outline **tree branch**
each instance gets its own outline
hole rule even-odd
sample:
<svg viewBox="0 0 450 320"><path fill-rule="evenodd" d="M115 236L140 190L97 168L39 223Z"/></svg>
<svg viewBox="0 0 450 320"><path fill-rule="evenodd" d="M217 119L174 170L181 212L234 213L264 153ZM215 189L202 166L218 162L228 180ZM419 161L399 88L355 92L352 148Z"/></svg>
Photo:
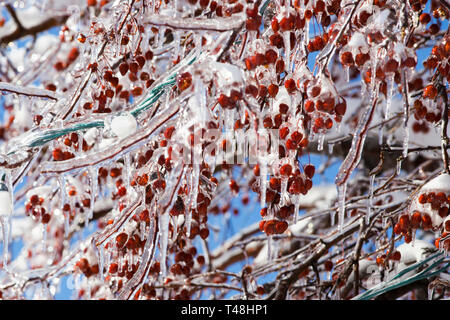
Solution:
<svg viewBox="0 0 450 320"><path fill-rule="evenodd" d="M14 10L13 9L14 14L11 14L12 18L16 23L16 28L11 32L0 37L0 45L6 44L17 40L27 36L35 36L39 33L47 30L54 27L59 26L65 23L69 16L69 15L65 14L63 15L50 17L46 19L41 21L37 24L27 28L23 27L18 18Z"/></svg>

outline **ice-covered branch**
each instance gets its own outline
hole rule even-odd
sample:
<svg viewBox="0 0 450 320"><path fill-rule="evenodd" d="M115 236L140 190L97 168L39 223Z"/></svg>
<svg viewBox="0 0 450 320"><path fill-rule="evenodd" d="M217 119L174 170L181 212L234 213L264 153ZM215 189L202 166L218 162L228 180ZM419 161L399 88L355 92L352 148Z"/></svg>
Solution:
<svg viewBox="0 0 450 320"><path fill-rule="evenodd" d="M440 87L441 95L443 99L443 107L441 121L441 143L442 155L444 170L447 174L450 174L450 166L448 153L447 148L450 142L448 135L448 129L449 107L450 109L446 88L443 84Z"/></svg>
<svg viewBox="0 0 450 320"><path fill-rule="evenodd" d="M156 26L169 27L175 29L185 30L202 31L206 31L223 32L232 30L238 28L244 22L244 18L213 18L215 19L207 18L177 18L166 16L158 16L154 15L146 18L145 23Z"/></svg>
<svg viewBox="0 0 450 320"><path fill-rule="evenodd" d="M60 95L52 91L44 89L39 88L27 87L16 85L4 82L0 82L0 91L8 92L31 97L35 97L46 98L54 100L58 100L60 97Z"/></svg>

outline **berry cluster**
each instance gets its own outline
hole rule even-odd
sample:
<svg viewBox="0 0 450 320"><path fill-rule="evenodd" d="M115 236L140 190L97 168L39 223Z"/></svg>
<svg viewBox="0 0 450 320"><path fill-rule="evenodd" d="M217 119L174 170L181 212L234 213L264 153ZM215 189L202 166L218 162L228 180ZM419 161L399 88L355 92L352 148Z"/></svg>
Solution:
<svg viewBox="0 0 450 320"><path fill-rule="evenodd" d="M77 261L75 267L79 270L88 278L99 273L99 265L97 264L91 265L88 260L87 258L81 258L81 259Z"/></svg>
<svg viewBox="0 0 450 320"><path fill-rule="evenodd" d="M439 240L448 236L450 229L450 217L449 213L450 201L450 193L448 189L448 185L443 185L439 182L449 182L449 175L443 174L429 182L422 187L422 190L410 206L409 212L400 216L398 221L394 228L395 234L402 234L405 238L405 242L411 242L415 230L420 229L427 231L441 232L441 237L436 241L439 245ZM450 247L450 241L446 240L442 243L447 251Z"/></svg>
<svg viewBox="0 0 450 320"><path fill-rule="evenodd" d="M268 235L284 233L288 227L288 220L292 218L296 212L295 204L291 203L286 203L284 199L287 194L297 196L301 194L305 195L312 187L312 178L315 172L315 167L310 164L304 166L302 174L299 169L294 170L290 164L284 164L279 169L275 176L271 177L268 184L270 186L266 189L265 198L267 206L260 211L261 216L264 220L260 222L259 228ZM258 184L259 180L253 179L250 183L253 191L261 194L260 184ZM252 169L256 177L260 177L260 169L258 164Z"/></svg>
<svg viewBox="0 0 450 320"><path fill-rule="evenodd" d="M395 261L400 261L401 259L401 255L400 251L395 251L391 254L389 254L389 250L387 250L386 253L377 256L376 261L377 265L382 266L384 266L387 260Z"/></svg>
<svg viewBox="0 0 450 320"><path fill-rule="evenodd" d="M334 87L331 83L330 79L324 77L320 79L309 82L307 79L303 85L307 88L304 95L307 100L305 100L304 108L310 118L313 120L312 125L312 131L315 133L325 133L333 127L333 118L336 123L341 122L347 107L346 102L342 97L338 97L337 93Z"/></svg>
<svg viewBox="0 0 450 320"><path fill-rule="evenodd" d="M43 197L39 197L37 194L33 194L26 203L25 206L25 211L27 215L31 215L35 220L40 222L44 224L48 224L51 218L50 214L47 210L44 202L45 200Z"/></svg>

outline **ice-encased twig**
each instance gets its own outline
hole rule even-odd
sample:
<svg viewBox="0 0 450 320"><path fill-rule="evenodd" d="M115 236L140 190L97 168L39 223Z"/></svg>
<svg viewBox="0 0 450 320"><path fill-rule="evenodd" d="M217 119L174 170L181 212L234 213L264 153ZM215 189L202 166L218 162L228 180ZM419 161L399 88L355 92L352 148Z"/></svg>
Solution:
<svg viewBox="0 0 450 320"><path fill-rule="evenodd" d="M160 253L161 259L160 263L161 267L161 275L164 280L167 272L166 265L167 251L169 235L169 224L170 218L169 211L175 203L179 189L181 186L181 181L184 176L186 172L186 168L183 163L182 163L175 167L172 171L169 178L167 179L168 183L165 190L163 194L159 199L158 204L158 212L160 212L159 219L159 230L161 238L160 247Z"/></svg>
<svg viewBox="0 0 450 320"><path fill-rule="evenodd" d="M138 269L133 276L125 285L118 295L117 300L124 300L129 299L131 295L137 286L146 278L147 274L155 253L155 226L150 227L149 233L144 247L142 259Z"/></svg>
<svg viewBox="0 0 450 320"><path fill-rule="evenodd" d="M111 161L120 156L137 148L146 143L147 139L160 129L164 123L175 115L179 111L181 101L189 95L187 94L182 94L179 98L170 103L167 109L163 110L150 121L148 125L128 136L105 148L90 154L63 161L51 162L47 162L43 164L43 173L59 174L65 172L77 170L87 166L97 165L105 161Z"/></svg>
<svg viewBox="0 0 450 320"><path fill-rule="evenodd" d="M244 18L238 18L234 17L228 18L219 18L217 17L213 19L209 18L205 19L191 18L176 18L167 16L159 15L152 15L147 17L143 22L151 25L169 27L175 29L194 30L209 31L213 31L220 32L229 31L238 28L244 22Z"/></svg>
<svg viewBox="0 0 450 320"><path fill-rule="evenodd" d="M64 128L49 128L43 129L35 128L12 140L13 149L8 150L8 155L11 155L20 151L44 145L66 134L92 128L103 128L105 125L104 119L98 117L94 117L99 119L92 121L84 120L71 126ZM149 95L142 101L138 103L136 107L129 112L135 117L136 117L149 108L165 93L166 89L174 85L177 73L183 68L193 63L197 58L198 52L194 50L182 61L171 69L157 80L155 84L150 89Z"/></svg>
<svg viewBox="0 0 450 320"><path fill-rule="evenodd" d="M367 106L363 116L360 119L353 138L351 147L346 157L342 163L335 180L338 189L339 199L339 229L342 229L345 206L345 191L347 182L354 169L356 168L360 161L366 136L372 120L378 99L375 96L373 103Z"/></svg>
<svg viewBox="0 0 450 320"><path fill-rule="evenodd" d="M97 246L101 245L106 241L114 234L125 224L132 218L135 211L140 205L142 201L142 197L138 192L137 198L132 201L129 206L125 208L125 209L117 220L115 220L113 224L109 225L100 233L95 236L95 245Z"/></svg>
<svg viewBox="0 0 450 320"><path fill-rule="evenodd" d="M58 94L53 91L48 90L40 88L22 86L18 85L14 85L9 83L4 82L0 82L0 91L4 91L14 93L16 94L30 96L35 97L46 98L54 100L58 100L60 97Z"/></svg>

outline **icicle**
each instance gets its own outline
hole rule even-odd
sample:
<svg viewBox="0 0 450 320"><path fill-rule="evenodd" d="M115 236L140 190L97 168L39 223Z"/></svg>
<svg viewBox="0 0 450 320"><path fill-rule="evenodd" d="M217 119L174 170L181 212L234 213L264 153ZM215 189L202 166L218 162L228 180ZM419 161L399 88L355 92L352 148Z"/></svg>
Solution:
<svg viewBox="0 0 450 320"><path fill-rule="evenodd" d="M8 260L9 254L8 249L9 245L9 241L11 226L10 227L11 222L11 218L9 216L3 215L1 216L0 217L2 230L3 250L3 269L7 271L8 271Z"/></svg>
<svg viewBox="0 0 450 320"><path fill-rule="evenodd" d="M197 209L197 201L199 185L200 173L200 165L194 162L193 167L191 178L192 179L191 190L191 198L190 203L191 203L190 207L193 209ZM193 149L197 149L199 148L195 148Z"/></svg>
<svg viewBox="0 0 450 320"><path fill-rule="evenodd" d="M128 269L126 269L130 272L132 271L133 267L133 255L134 257L132 250L129 250L128 253Z"/></svg>
<svg viewBox="0 0 450 320"><path fill-rule="evenodd" d="M290 58L291 52L290 47L291 49L290 36L290 32L284 32L283 34L285 53L285 58L284 56L285 61L286 73L289 75L291 73L290 62Z"/></svg>
<svg viewBox="0 0 450 320"><path fill-rule="evenodd" d="M9 253L8 253L11 234L11 230L12 214L14 210L13 195L13 188L11 178L11 174L9 170L4 173L4 182L0 183L0 221L2 229L3 243L3 266L4 270L8 271L7 265Z"/></svg>
<svg viewBox="0 0 450 320"><path fill-rule="evenodd" d="M89 168L91 187L91 193L90 206L89 213L87 217L86 226L89 221L93 219L94 208L95 198L97 193L98 185L98 171L97 167L91 167Z"/></svg>
<svg viewBox="0 0 450 320"><path fill-rule="evenodd" d="M389 119L390 115L390 108L392 103L392 99L393 97L395 84L394 79L394 74L387 76L387 90L386 105L385 116L385 120Z"/></svg>
<svg viewBox="0 0 450 320"><path fill-rule="evenodd" d="M186 232L187 237L191 237L190 236L192 221L192 210L189 210L189 208L186 208L185 216Z"/></svg>
<svg viewBox="0 0 450 320"><path fill-rule="evenodd" d="M368 88L368 86L365 81L365 78L363 77L361 77L360 83L361 81L360 90L360 96L363 97L364 97L366 92ZM364 69L364 72L361 74L366 74L367 69Z"/></svg>
<svg viewBox="0 0 450 320"><path fill-rule="evenodd" d="M373 195L374 189L375 175L371 175L373 176L370 176L369 197L369 204L365 220L366 224L368 224L370 219L371 211L371 210L373 206Z"/></svg>
<svg viewBox="0 0 450 320"><path fill-rule="evenodd" d="M323 147L325 136L324 134L319 134L318 141L318 146L317 150L320 151L324 150L323 149Z"/></svg>
<svg viewBox="0 0 450 320"><path fill-rule="evenodd" d="M331 226L334 226L336 222L336 217L337 211L331 211L330 216L330 220Z"/></svg>
<svg viewBox="0 0 450 320"><path fill-rule="evenodd" d="M407 124L405 127L405 133L403 141L403 152L402 154L403 158L407 158L408 154L409 138L409 132Z"/></svg>
<svg viewBox="0 0 450 320"><path fill-rule="evenodd" d="M292 199L292 200L294 204L295 209L294 210L294 224L297 224L298 220L299 213L300 201L300 195L294 195Z"/></svg>
<svg viewBox="0 0 450 320"><path fill-rule="evenodd" d="M169 229L169 215L168 213L164 213L160 215L159 222L159 229L161 236L161 243L160 247L161 259L160 263L161 267L161 275L164 280L167 274L166 264L167 252L168 243Z"/></svg>
<svg viewBox="0 0 450 320"><path fill-rule="evenodd" d="M42 251L45 253L47 250L47 233L46 224L42 224L42 242L41 240L42 247Z"/></svg>
<svg viewBox="0 0 450 320"><path fill-rule="evenodd" d="M130 192L130 183L132 179L132 172L131 157L130 153L127 153L124 157L124 161L126 173L126 184L127 192ZM130 197L127 197L127 199L130 199Z"/></svg>
<svg viewBox="0 0 450 320"><path fill-rule="evenodd" d="M338 213L338 233L342 232L343 227L344 223L345 213L345 200L346 186L346 182L338 187L338 206L339 204Z"/></svg>
<svg viewBox="0 0 450 320"><path fill-rule="evenodd" d="M409 141L409 131L408 127L409 113L409 105L408 98L409 94L407 82L407 76L408 72L404 71L401 75L402 84L404 85L404 92L403 97L404 95L403 112L403 118L404 136L402 146L403 151L402 155L404 159L406 159L408 155Z"/></svg>
<svg viewBox="0 0 450 320"><path fill-rule="evenodd" d="M103 270L105 265L104 252L104 246L102 245L100 245L98 249L98 255L99 265L99 269L100 279L103 280L104 278L104 270Z"/></svg>
<svg viewBox="0 0 450 320"><path fill-rule="evenodd" d="M268 175L267 160L265 159L261 159L260 166L260 185L261 199L260 203L262 209L266 206L266 200L267 180L267 173Z"/></svg>
<svg viewBox="0 0 450 320"><path fill-rule="evenodd" d="M383 229L387 228L388 222L389 221L387 217L382 217L382 229Z"/></svg>
<svg viewBox="0 0 450 320"><path fill-rule="evenodd" d="M415 232L411 232L411 246L414 247L415 245L416 236L416 232L414 231Z"/></svg>
<svg viewBox="0 0 450 320"><path fill-rule="evenodd" d="M349 69L351 69L347 66L345 67L344 68L345 75L346 79L345 77L347 83L350 82L350 73Z"/></svg>
<svg viewBox="0 0 450 320"><path fill-rule="evenodd" d="M328 143L328 152L331 156L333 153L334 147L334 143Z"/></svg>
<svg viewBox="0 0 450 320"><path fill-rule="evenodd" d="M280 206L285 206L290 197L289 196L288 191L287 193L288 178L284 176L283 175L281 179L280 194Z"/></svg>
<svg viewBox="0 0 450 320"><path fill-rule="evenodd" d="M383 141L384 135L383 137L384 131L384 127L382 124L379 129L379 131L378 138L379 136L378 142L380 146L383 145Z"/></svg>
<svg viewBox="0 0 450 320"><path fill-rule="evenodd" d="M146 224L144 221L143 222L142 220L139 224L139 227L140 239L142 242L145 238Z"/></svg>
<svg viewBox="0 0 450 320"><path fill-rule="evenodd" d="M335 129L337 129L337 133L341 133L342 123L342 121L337 124L337 128Z"/></svg>
<svg viewBox="0 0 450 320"><path fill-rule="evenodd" d="M401 172L402 160L400 157L398 160L397 158L396 171L397 175L400 175Z"/></svg>
<svg viewBox="0 0 450 320"><path fill-rule="evenodd" d="M376 59L373 59L371 67L371 83L370 83L372 94L373 95L376 90L376 73L378 57L374 58Z"/></svg>
<svg viewBox="0 0 450 320"><path fill-rule="evenodd" d="M65 179L63 175L61 175L58 177L58 181L60 190L60 206L64 216L65 221L64 222L64 228L65 228L64 232L65 238L68 234L68 228L69 216L68 212L67 215L63 210L65 203L66 199Z"/></svg>
<svg viewBox="0 0 450 320"><path fill-rule="evenodd" d="M207 104L205 92L205 87L203 82L199 76L195 80L195 88L194 86L195 94L195 100L198 105L194 106L198 109L196 111L192 110L195 112L199 112L200 124L203 128L206 124L206 119L207 121L206 112Z"/></svg>

